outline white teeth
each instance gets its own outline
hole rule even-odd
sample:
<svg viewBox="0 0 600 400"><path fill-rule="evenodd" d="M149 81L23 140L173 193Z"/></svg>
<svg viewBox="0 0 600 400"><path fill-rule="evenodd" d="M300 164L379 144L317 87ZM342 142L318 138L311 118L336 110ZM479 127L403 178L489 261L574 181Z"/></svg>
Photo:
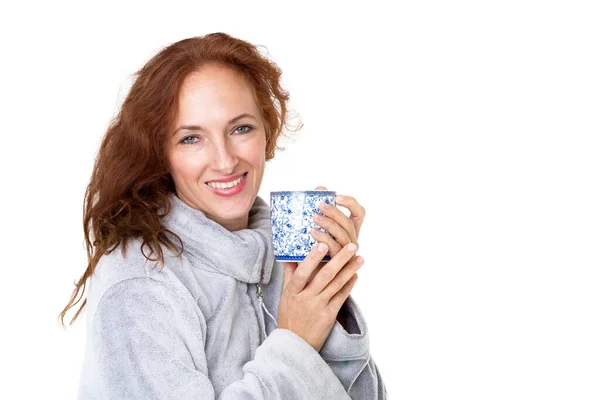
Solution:
<svg viewBox="0 0 600 400"><path fill-rule="evenodd" d="M224 189L233 187L240 183L244 177L245 176L241 176L241 177L231 182L226 183L218 182L208 182L207 184L212 187L215 188Z"/></svg>

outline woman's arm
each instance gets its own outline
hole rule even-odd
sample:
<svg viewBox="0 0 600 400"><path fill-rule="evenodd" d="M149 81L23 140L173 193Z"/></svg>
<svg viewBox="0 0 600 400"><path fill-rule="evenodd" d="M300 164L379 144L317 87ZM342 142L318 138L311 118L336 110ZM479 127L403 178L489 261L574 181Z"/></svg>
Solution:
<svg viewBox="0 0 600 400"><path fill-rule="evenodd" d="M336 323L323 347L320 352L321 355L336 375L352 399L373 399L384 400L388 398L386 388L380 373L370 353L369 346L369 337L366 322L351 294L341 309L338 318L344 320L344 325Z"/></svg>

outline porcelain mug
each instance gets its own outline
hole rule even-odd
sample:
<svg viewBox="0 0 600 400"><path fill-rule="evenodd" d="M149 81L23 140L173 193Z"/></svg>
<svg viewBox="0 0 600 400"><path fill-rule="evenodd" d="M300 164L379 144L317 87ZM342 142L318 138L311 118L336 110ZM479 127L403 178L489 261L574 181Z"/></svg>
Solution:
<svg viewBox="0 0 600 400"><path fill-rule="evenodd" d="M329 190L307 190L305 191L275 191L270 193L270 201L272 236L275 258L279 261L302 261L308 254L317 242L310 233L313 227L327 233L327 230L317 225L312 218L315 213L323 215L319 208L321 200L335 207L335 200L336 192ZM331 259L327 254L322 261L327 261Z"/></svg>

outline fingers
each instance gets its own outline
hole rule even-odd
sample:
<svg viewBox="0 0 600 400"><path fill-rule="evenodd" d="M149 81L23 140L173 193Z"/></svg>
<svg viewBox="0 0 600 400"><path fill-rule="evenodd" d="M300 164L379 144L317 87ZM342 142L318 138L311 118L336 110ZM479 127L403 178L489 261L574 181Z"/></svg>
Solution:
<svg viewBox="0 0 600 400"><path fill-rule="evenodd" d="M354 233L355 229L353 221L342 212L341 210L334 206L325 202L321 202L319 206L320 209L326 217L330 219L336 223L347 232L351 235L355 236ZM335 236L335 232L331 234ZM314 216L318 216L318 214Z"/></svg>
<svg viewBox="0 0 600 400"><path fill-rule="evenodd" d="M341 250L343 246L339 243L332 237L330 233L324 232L314 227L311 231L311 235L315 238L317 242L322 242L327 244L329 248L328 254L333 257Z"/></svg>
<svg viewBox="0 0 600 400"><path fill-rule="evenodd" d="M348 281L341 290L332 297L328 305L328 306L335 310L335 312L339 312L339 311L349 296L358 279L358 275L355 273Z"/></svg>
<svg viewBox="0 0 600 400"><path fill-rule="evenodd" d="M298 265L298 263L294 262L283 262L284 268L284 274L282 290L286 287L295 271Z"/></svg>
<svg viewBox="0 0 600 400"><path fill-rule="evenodd" d="M335 207L323 202L320 207L324 215L316 214L313 217L315 223L328 231L342 247L351 242L357 245L357 239L353 222L338 209Z"/></svg>
<svg viewBox="0 0 600 400"><path fill-rule="evenodd" d="M349 235L348 232L354 232L354 227L352 222L338 209L334 206L322 201L319 206L320 211L325 215L323 216L317 213L312 217L319 226L326 229L329 233L328 234L318 229L311 231L311 235L318 241L326 242L330 249L329 254L332 258L344 246L351 242L358 246L357 235ZM326 186L317 186L314 190L327 190Z"/></svg>
<svg viewBox="0 0 600 400"><path fill-rule="evenodd" d="M324 298L329 299L333 298L344 286L352 277L362 266L364 262L363 258L359 256L357 257L353 257L335 277L327 286L321 293Z"/></svg>
<svg viewBox="0 0 600 400"><path fill-rule="evenodd" d="M335 197L336 205L340 205L350 211L350 220L352 220L354 224L357 237L358 236L366 214L366 209L361 205L360 205L356 199L350 196L346 195L339 195Z"/></svg>
<svg viewBox="0 0 600 400"><path fill-rule="evenodd" d="M339 280L346 276L344 274L339 279L337 276L339 271L342 270L355 253L357 249L355 245L352 243L346 246L324 265L308 285L305 290L312 295L320 295L329 284L336 279ZM330 293L328 299L336 293ZM338 288L338 290L343 286L343 282ZM351 275L345 279L349 279Z"/></svg>
<svg viewBox="0 0 600 400"><path fill-rule="evenodd" d="M361 205L358 202L354 197L346 195L337 195L335 199L336 204L348 209L350 212L350 218L354 223L355 228L357 237L365 217L366 213L366 209ZM327 190L327 188L323 186L319 186L314 189L317 190Z"/></svg>
<svg viewBox="0 0 600 400"><path fill-rule="evenodd" d="M358 238L366 213L365 209L354 197L345 195L339 195L335 198L336 205L331 205L323 201L319 206L320 213L316 213L313 217L314 221L318 226L327 230L327 233L320 230L312 231L311 234L317 241L321 241L328 244L330 248L329 254L332 257L336 255L340 248L352 242L358 246ZM350 210L350 216L348 217L335 206L340 205ZM326 190L325 186L318 186L315 190Z"/></svg>
<svg viewBox="0 0 600 400"><path fill-rule="evenodd" d="M288 284L289 288L292 293L297 294L303 291L313 272L316 269L323 258L327 254L328 246L324 243L317 243L311 250L301 263L300 263L291 277Z"/></svg>
<svg viewBox="0 0 600 400"><path fill-rule="evenodd" d="M351 196L345 195L337 195L335 199L337 205L340 205L346 208L350 211L352 217L357 218L364 219L366 212L365 208L359 204L357 200Z"/></svg>

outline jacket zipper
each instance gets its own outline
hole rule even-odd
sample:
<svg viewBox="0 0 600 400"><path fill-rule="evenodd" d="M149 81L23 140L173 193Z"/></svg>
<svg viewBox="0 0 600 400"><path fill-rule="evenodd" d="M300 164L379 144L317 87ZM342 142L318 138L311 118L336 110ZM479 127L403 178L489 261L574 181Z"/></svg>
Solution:
<svg viewBox="0 0 600 400"><path fill-rule="evenodd" d="M260 282L262 281L264 273L264 267L261 267L261 275L259 279L259 282L256 284L257 288L257 293L256 293L259 300L262 300L263 294L262 290L260 286Z"/></svg>
<svg viewBox="0 0 600 400"><path fill-rule="evenodd" d="M262 331L263 337L261 341L266 339L267 334L266 329L266 319L262 310L263 308L263 292L261 287L260 286L260 282L262 281L263 275L263 269L261 267L261 276L258 283L256 283L257 289L256 294L259 301L259 312L262 314L263 320L264 325L262 327ZM260 317L259 319L259 326L260 324Z"/></svg>
<svg viewBox="0 0 600 400"><path fill-rule="evenodd" d="M261 276L258 283L256 283L257 291L256 290L256 295L259 301L264 323L263 332L266 339L267 334L266 329L266 324L267 324L265 315L262 311L264 308L264 310L268 315L274 323L276 327L278 326L278 322L277 321L270 312L269 312L264 304L263 300L263 296L264 294L260 285L260 282L262 282L264 275L264 268L261 268Z"/></svg>

